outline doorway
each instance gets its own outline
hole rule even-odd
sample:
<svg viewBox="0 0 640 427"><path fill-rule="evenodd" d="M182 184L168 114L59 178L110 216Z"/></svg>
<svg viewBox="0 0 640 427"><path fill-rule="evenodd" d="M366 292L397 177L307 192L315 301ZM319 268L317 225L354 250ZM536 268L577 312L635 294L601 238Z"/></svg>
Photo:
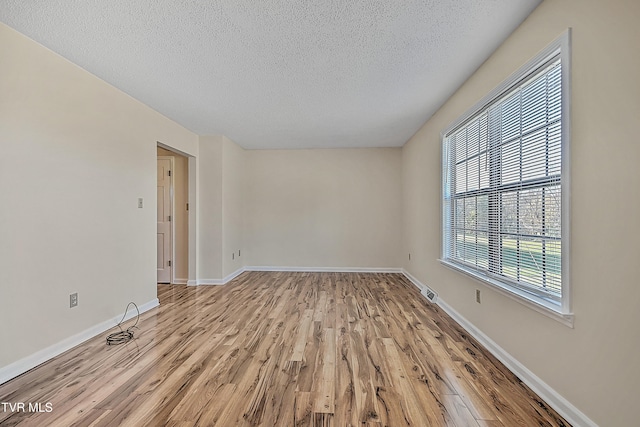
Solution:
<svg viewBox="0 0 640 427"><path fill-rule="evenodd" d="M172 184L173 158L165 156L158 156L157 161L157 283L172 283L173 276L172 272L173 250L173 231L172 227L173 205L173 186Z"/></svg>
<svg viewBox="0 0 640 427"><path fill-rule="evenodd" d="M189 275L189 159L182 155L162 147L157 147L158 176L157 213L157 283L187 284Z"/></svg>

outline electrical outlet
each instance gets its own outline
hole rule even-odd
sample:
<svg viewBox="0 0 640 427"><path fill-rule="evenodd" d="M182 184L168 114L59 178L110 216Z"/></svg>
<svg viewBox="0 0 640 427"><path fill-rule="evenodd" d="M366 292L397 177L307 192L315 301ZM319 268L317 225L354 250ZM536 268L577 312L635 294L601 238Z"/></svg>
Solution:
<svg viewBox="0 0 640 427"><path fill-rule="evenodd" d="M480 304L481 302L481 294L479 289L476 289L476 302Z"/></svg>
<svg viewBox="0 0 640 427"><path fill-rule="evenodd" d="M143 208L143 198L138 198L138 208Z"/></svg>
<svg viewBox="0 0 640 427"><path fill-rule="evenodd" d="M78 304L78 293L74 293L70 294L70 308L76 307Z"/></svg>

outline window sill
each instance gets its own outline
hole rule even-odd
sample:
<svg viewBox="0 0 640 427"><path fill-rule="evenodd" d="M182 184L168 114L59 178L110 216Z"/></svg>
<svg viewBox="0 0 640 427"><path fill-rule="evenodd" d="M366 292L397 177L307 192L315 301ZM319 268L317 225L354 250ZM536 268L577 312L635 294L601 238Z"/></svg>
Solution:
<svg viewBox="0 0 640 427"><path fill-rule="evenodd" d="M482 283L491 287L500 293L524 305L533 310L542 314L567 326L573 329L574 317L573 313L563 312L561 306L556 303L537 296L520 289L508 286L479 274L472 270L460 265L446 260L440 259L440 263L449 268L462 273Z"/></svg>

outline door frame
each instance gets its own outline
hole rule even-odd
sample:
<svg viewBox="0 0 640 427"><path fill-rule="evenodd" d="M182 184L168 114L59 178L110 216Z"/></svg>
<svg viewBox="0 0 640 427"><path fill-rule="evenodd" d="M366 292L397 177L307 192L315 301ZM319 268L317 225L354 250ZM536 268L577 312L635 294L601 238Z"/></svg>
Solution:
<svg viewBox="0 0 640 427"><path fill-rule="evenodd" d="M188 226L187 239L188 255L186 260L188 273L187 278L187 285L192 286L197 285L198 258L198 196L197 192L198 178L198 169L199 165L197 147L192 151L185 151L184 149L178 148L164 142L156 140L156 146L188 158L187 200L189 205L187 220ZM154 152L157 159L157 149Z"/></svg>
<svg viewBox="0 0 640 427"><path fill-rule="evenodd" d="M175 161L173 156L161 156L157 155L157 160L170 160L170 169L171 173L170 178L170 192L169 197L171 221L170 222L170 255L171 259L170 274L170 284L174 284L175 280L175 200L174 193Z"/></svg>

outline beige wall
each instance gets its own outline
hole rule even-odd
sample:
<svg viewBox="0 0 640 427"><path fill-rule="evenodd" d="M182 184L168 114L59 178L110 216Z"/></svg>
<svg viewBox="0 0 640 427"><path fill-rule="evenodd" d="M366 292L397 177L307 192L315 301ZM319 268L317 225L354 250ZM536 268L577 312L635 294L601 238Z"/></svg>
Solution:
<svg viewBox="0 0 640 427"><path fill-rule="evenodd" d="M245 264L252 266L369 268L381 268L398 267L401 229L401 149L272 150L267 151L255 150L246 151L246 173L247 177L245 245L247 249Z"/></svg>
<svg viewBox="0 0 640 427"><path fill-rule="evenodd" d="M636 363L640 348L639 317L640 289L638 285L640 246L640 169L636 166L640 155L640 86L637 81L640 74L640 25L640 1L573 1L545 0L503 45L423 127L403 149L404 217L404 252L411 252L413 261L405 263L406 268L422 282L436 290L441 298L599 425L624 427L638 424L637 402L640 373ZM439 264L440 248L440 132L540 50L568 28L573 27L572 117L571 163L572 169L572 253L571 257L573 309L575 314L575 328L571 329L493 291L489 288ZM474 302L476 287L483 292L482 305Z"/></svg>
<svg viewBox="0 0 640 427"><path fill-rule="evenodd" d="M202 283L218 282L244 266L243 259L237 252L243 253L243 232L244 212L243 208L244 166L244 150L225 136L200 136L198 176L199 193L198 198L198 239L198 280Z"/></svg>
<svg viewBox="0 0 640 427"><path fill-rule="evenodd" d="M223 202L222 181L223 136L201 136L199 144L198 171L198 210L197 221L198 237L197 276L199 280L217 280L222 278L222 247L223 229L222 206Z"/></svg>
<svg viewBox="0 0 640 427"><path fill-rule="evenodd" d="M401 149L387 149L246 151L224 136L200 136L199 159L199 237L198 278L201 282L220 281L245 266L345 268L398 268L401 236Z"/></svg>
<svg viewBox="0 0 640 427"><path fill-rule="evenodd" d="M130 300L142 304L156 299L156 141L190 150L197 148L197 136L104 82L0 23L0 143L3 154L0 167L0 193L3 199L0 214L0 335L0 368L121 314ZM79 307L69 309L69 295L73 292L79 292ZM144 209L137 209L137 197L144 197Z"/></svg>
<svg viewBox="0 0 640 427"><path fill-rule="evenodd" d="M175 259L173 260L174 276L177 283L186 283L188 276L188 258L189 254L188 239L188 212L187 208L188 198L188 158L174 152L158 147L157 152L157 156L166 156L173 157L174 161L174 169L172 174L173 178L175 219L174 220L174 247Z"/></svg>
<svg viewBox="0 0 640 427"><path fill-rule="evenodd" d="M245 150L224 136L222 147L223 151L223 166L222 187L223 209L222 215L223 219L223 239L222 262L223 266L222 277L226 277L245 266L243 262L244 236L243 232L245 213L244 209L245 163Z"/></svg>

